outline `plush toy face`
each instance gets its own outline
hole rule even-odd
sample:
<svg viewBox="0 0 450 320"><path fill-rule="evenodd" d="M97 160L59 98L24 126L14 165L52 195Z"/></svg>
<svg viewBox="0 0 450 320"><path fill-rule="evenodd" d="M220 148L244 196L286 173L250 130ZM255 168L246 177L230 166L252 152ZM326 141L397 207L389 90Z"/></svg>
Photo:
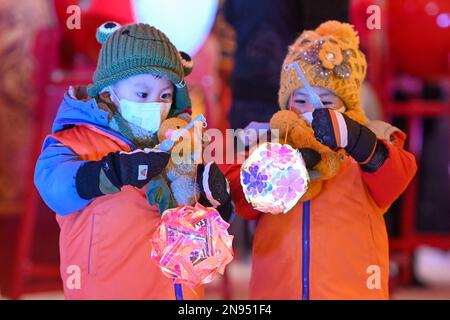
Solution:
<svg viewBox="0 0 450 320"><path fill-rule="evenodd" d="M171 159L165 169L166 177L168 179L167 183L170 184L170 191L166 191L172 194L174 201L179 205L192 205L195 203L194 192L194 188L195 164L188 162L191 161L194 150L193 128L185 133L174 145L170 151L172 155ZM164 140L171 137L175 132L187 126L188 122L180 118L169 118L162 122L158 131L158 139L160 143Z"/></svg>
<svg viewBox="0 0 450 320"><path fill-rule="evenodd" d="M169 118L162 122L158 131L158 140L160 143L164 140L171 137L176 131L185 127L188 125L188 122L180 118ZM182 153L194 153L194 130L192 127L188 132L184 134L180 140L175 143L172 150L176 150Z"/></svg>

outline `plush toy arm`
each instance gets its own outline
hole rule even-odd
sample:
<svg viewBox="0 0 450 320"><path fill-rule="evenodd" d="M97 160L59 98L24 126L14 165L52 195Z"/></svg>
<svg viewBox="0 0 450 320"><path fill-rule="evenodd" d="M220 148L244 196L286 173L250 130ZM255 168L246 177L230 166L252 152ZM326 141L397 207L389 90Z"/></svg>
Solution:
<svg viewBox="0 0 450 320"><path fill-rule="evenodd" d="M183 175L170 182L170 187L177 204L180 205L187 205L191 206L195 204L196 201L194 195L194 177L191 175Z"/></svg>
<svg viewBox="0 0 450 320"><path fill-rule="evenodd" d="M287 110L282 110L275 113L272 117L270 121L270 126L271 130L278 130L278 136L276 132L273 132L273 134L278 137L280 142L283 144L286 136L288 140L287 142L293 147L296 148L302 147L301 142L296 139L292 139L292 133L302 128L307 128L306 124L295 112ZM287 130L287 135L285 134Z"/></svg>
<svg viewBox="0 0 450 320"><path fill-rule="evenodd" d="M396 127L384 121L375 120L368 122L367 126L371 131L375 133L378 139L387 141L388 142L401 148L403 148L406 138L406 134L402 131Z"/></svg>

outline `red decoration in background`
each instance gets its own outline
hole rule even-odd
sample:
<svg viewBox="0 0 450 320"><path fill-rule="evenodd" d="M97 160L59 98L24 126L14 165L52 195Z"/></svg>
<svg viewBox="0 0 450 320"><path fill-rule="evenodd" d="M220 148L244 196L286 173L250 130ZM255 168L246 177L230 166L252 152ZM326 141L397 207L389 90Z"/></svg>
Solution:
<svg viewBox="0 0 450 320"><path fill-rule="evenodd" d="M107 21L115 21L122 24L125 24L134 22L134 15L132 5L130 0L92 0L83 5L87 1L73 0L55 0L54 4L59 23L63 32L63 45L64 55L67 61L76 53L80 53L85 55L93 62L97 62L98 53L101 46L95 39L96 30L100 25ZM81 9L81 29L70 30L66 25L67 19L72 15L67 12L67 8L71 5L78 5Z"/></svg>
<svg viewBox="0 0 450 320"><path fill-rule="evenodd" d="M391 57L398 70L424 79L431 79L436 77L449 75L450 29L449 21L450 17L450 1L446 0L396 0L394 1L387 1L387 10L389 26L387 27Z"/></svg>
<svg viewBox="0 0 450 320"><path fill-rule="evenodd" d="M384 120L391 122L393 117L406 119L404 130L408 133L407 150L413 153L419 163L422 155L424 132L424 118L442 119L448 116L448 102L424 100L418 98L401 102L393 100L392 89L397 86L396 78L401 72L418 78L419 83L440 78L449 78L449 62L450 28L449 24L450 4L449 0L389 0L376 3L369 0L352 0L351 14L352 20L360 34L363 49L368 59L368 78L378 91L385 114ZM415 250L421 245L430 246L446 250L450 250L450 235L417 231L416 225L418 204L419 180L417 174L402 196L400 204L400 223L399 234L389 238L390 258L398 268L397 276L394 271L390 284L391 290L398 285L411 285L413 280L413 259ZM369 15L366 11L368 5L379 4L381 9L381 30L369 30L365 24Z"/></svg>
<svg viewBox="0 0 450 320"><path fill-rule="evenodd" d="M437 77L449 75L450 53L450 0L403 0L387 1L378 4L372 0L352 0L351 5L351 22L359 34L363 50L374 44L367 43L373 40L374 33L381 32L386 36L388 40L386 49L392 63L396 68L395 72L400 72L428 80ZM381 10L381 30L368 30L367 21L371 14L367 12L367 8L372 5L379 5ZM373 67L369 63L369 68Z"/></svg>
<svg viewBox="0 0 450 320"><path fill-rule="evenodd" d="M378 29L371 30L367 28L367 21L371 14L372 13L367 13L368 7L375 5L379 5L381 10L380 19L381 27L385 26L386 20L384 15L385 11L382 4L372 0L352 0L350 3L350 23L353 24L358 33L363 50L369 40L371 33L383 31Z"/></svg>

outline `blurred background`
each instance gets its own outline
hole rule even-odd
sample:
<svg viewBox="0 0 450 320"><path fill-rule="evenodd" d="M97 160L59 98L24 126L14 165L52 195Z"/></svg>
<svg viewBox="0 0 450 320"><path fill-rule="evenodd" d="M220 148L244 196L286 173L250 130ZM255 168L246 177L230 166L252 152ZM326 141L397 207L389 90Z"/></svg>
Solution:
<svg viewBox="0 0 450 320"><path fill-rule="evenodd" d="M164 0L0 0L0 297L10 299L63 299L58 266L58 227L53 214L41 200L33 184L34 165L64 92L70 84L90 84L100 46L95 39L95 29L105 21L112 20L124 24L137 21L149 23L164 31L178 48L191 54L194 60L194 72L188 78L194 112L206 115L210 128L243 128L251 121L268 121L277 108L277 96L280 68L288 46L304 29L313 29L328 19L351 22L359 32L362 48L368 59L368 76L363 88L363 105L369 118L391 122L408 134L407 148L416 155L419 172L407 190L385 215L390 237L390 286L392 299L450 299L449 113L450 47L450 2L446 0L341 0L330 5L330 0ZM246 299L251 265L250 251L254 225L238 218L233 221L231 233L235 234L235 258L223 277L207 287L207 299Z"/></svg>

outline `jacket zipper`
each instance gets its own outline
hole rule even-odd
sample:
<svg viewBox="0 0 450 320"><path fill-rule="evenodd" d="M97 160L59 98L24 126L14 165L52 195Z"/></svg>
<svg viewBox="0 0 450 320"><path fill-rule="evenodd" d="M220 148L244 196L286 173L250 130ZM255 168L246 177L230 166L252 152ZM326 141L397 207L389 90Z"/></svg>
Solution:
<svg viewBox="0 0 450 320"><path fill-rule="evenodd" d="M309 300L309 288L310 256L310 200L303 202L302 223L302 300Z"/></svg>
<svg viewBox="0 0 450 320"><path fill-rule="evenodd" d="M184 300L183 296L182 285L180 284L176 284L175 282L174 287L174 291L176 300Z"/></svg>

